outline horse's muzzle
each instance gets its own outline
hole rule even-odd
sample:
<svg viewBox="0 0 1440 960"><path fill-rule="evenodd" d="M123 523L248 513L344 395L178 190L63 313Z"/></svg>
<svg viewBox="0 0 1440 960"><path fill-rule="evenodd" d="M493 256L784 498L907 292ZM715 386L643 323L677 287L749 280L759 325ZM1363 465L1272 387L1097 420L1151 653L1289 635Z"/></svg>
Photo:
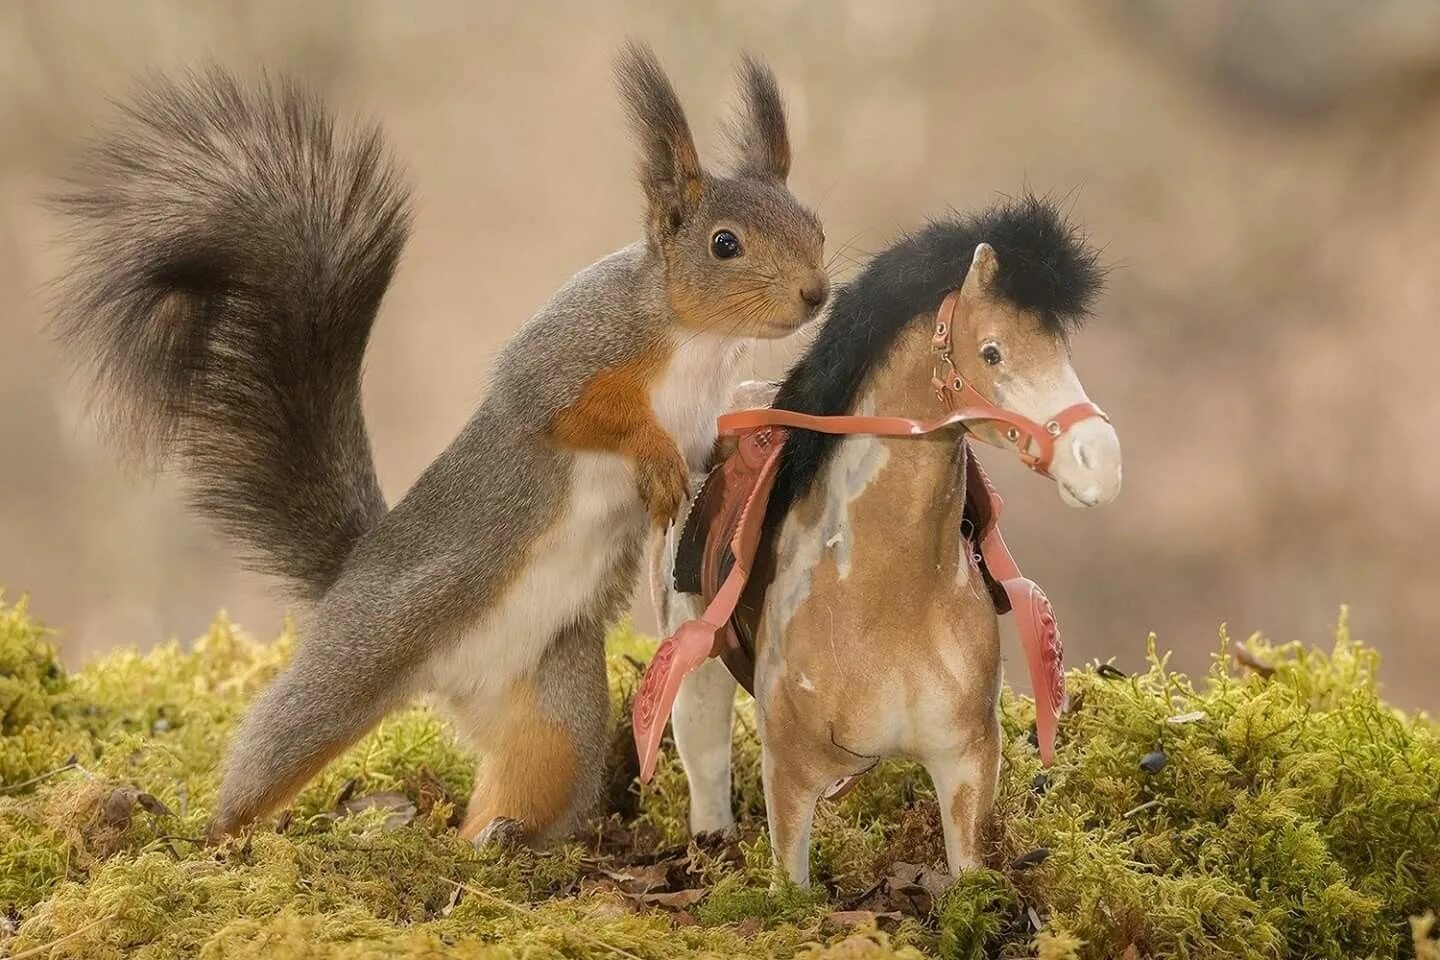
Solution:
<svg viewBox="0 0 1440 960"><path fill-rule="evenodd" d="M1121 449L1117 433L1109 422L1097 417L1075 424L1058 443L1050 472L1056 481L1061 499L1072 507L1089 508L1108 504L1118 496L1122 483Z"/></svg>

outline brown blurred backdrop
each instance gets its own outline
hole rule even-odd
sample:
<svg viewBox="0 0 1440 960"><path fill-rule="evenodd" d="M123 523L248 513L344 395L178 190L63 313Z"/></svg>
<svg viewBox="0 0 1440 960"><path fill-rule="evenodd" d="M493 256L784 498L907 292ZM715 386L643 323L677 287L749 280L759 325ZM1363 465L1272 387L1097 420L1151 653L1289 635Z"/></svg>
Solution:
<svg viewBox="0 0 1440 960"><path fill-rule="evenodd" d="M81 394L45 334L44 283L64 268L53 219L35 202L136 73L215 60L241 70L294 72L345 110L378 116L418 186L417 227L372 344L365 399L383 484L397 498L481 399L496 346L574 270L639 235L631 152L609 83L609 57L627 33L650 38L672 73L705 149L732 92L730 69L745 47L770 58L790 99L797 193L817 207L845 266L946 207L971 208L1025 188L1065 195L1114 270L1098 316L1076 344L1076 363L1092 395L1110 411L1126 446L1126 491L1113 507L1084 514L1062 506L1052 488L992 453L987 459L1009 502L1007 534L1026 571L1046 585L1060 612L1072 658L1113 655L1134 666L1152 628L1187 668L1205 665L1218 628L1325 643L1339 603L1350 602L1357 635L1384 650L1387 691L1397 703L1434 708L1440 625L1437 585L1440 270L1434 239L1440 208L1440 4L1389 2L1160 3L930 2L504 3L402 2L12 2L0 5L0 579L10 599L27 590L72 662L112 646L196 635L220 606L261 636L275 631L281 611L262 580L238 570L221 544L183 511L178 484L125 473L84 413ZM777 372L795 344L761 348L752 372Z"/></svg>

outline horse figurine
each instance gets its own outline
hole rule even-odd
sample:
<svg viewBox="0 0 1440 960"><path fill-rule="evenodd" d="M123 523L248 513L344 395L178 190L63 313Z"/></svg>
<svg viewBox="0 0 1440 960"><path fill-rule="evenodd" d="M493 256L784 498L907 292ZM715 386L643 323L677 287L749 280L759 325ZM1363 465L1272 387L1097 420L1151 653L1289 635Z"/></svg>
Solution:
<svg viewBox="0 0 1440 960"><path fill-rule="evenodd" d="M1119 439L1104 413L1087 398L1069 360L1068 340L1102 285L1096 256L1051 202L1027 196L972 216L936 222L883 251L840 293L813 343L779 386L742 384L735 405L758 407L721 418L715 468L697 494L681 534L673 527L652 553L651 576L662 628L675 633L657 653L635 702L635 733L647 779L673 701L675 738L691 791L690 828L696 833L730 828L731 715L737 681L755 694L764 785L771 848L791 881L807 884L810 829L817 800L888 756L912 757L924 766L936 786L950 872L979 865L998 778L1000 751L998 704L1001 673L998 614L1016 608L1036 693L1040 751L1048 763L1064 695L1063 661L1053 614L1037 586L1020 576L994 524L1001 504L976 463L969 438L1014 451L1037 472L1054 480L1065 503L1089 508L1113 501L1122 484Z"/></svg>

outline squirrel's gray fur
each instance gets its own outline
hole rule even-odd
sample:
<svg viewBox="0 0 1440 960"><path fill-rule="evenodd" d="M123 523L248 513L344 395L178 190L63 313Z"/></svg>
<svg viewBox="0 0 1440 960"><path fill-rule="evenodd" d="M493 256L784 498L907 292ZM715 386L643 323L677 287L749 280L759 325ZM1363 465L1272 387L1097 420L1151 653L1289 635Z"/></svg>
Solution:
<svg viewBox="0 0 1440 960"><path fill-rule="evenodd" d="M91 149L59 207L72 218L79 253L60 290L58 334L91 364L119 431L159 458L183 464L199 511L245 548L255 567L283 576L305 603L296 659L260 697L235 736L226 764L215 829L227 833L282 802L327 761L423 686L422 668L498 601L538 538L564 511L575 454L547 441L546 428L595 374L641 355L675 325L675 285L693 274L693 300L708 296L708 267L678 247L705 203L748 226L805 265L818 258L818 224L783 188L789 146L754 132L771 157L750 160L744 140L735 178L701 172L679 102L649 50L631 45L616 70L642 145L641 177L648 199L647 238L580 271L499 354L490 395L457 437L388 513L377 483L360 406L360 377L369 332L407 236L407 189L373 128L338 134L320 103L291 84L245 86L215 69L178 82L154 81L127 107L124 127ZM549 637L503 637L503 643L545 643L537 674L538 700L571 735L581 757L570 811L546 835L568 830L599 792L608 713L602 653L603 630L621 613L635 580L643 526L622 530L609 568L572 621ZM757 121L785 127L772 77L759 63L746 60L743 74Z"/></svg>
<svg viewBox="0 0 1440 960"><path fill-rule="evenodd" d="M334 580L355 541L385 513L360 408L360 370L371 327L408 230L407 191L386 158L376 129L338 138L320 105L291 86L247 91L221 73L211 72L182 84L149 83L126 109L129 124L88 153L73 188L56 200L80 230L79 252L64 283L58 329L95 368L98 382L116 396L109 407L118 426L150 452L175 452L188 462L197 507L250 549L258 567L281 574L306 597L319 597Z"/></svg>

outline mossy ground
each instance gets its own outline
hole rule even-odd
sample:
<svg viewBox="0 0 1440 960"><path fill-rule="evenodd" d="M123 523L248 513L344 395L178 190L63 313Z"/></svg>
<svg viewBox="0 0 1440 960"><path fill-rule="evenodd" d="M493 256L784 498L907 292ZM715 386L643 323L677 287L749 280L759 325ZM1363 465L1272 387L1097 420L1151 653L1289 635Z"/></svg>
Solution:
<svg viewBox="0 0 1440 960"><path fill-rule="evenodd" d="M115 957L625 957L740 956L877 957L1438 957L1425 914L1440 906L1440 733L1429 718L1401 715L1376 697L1375 652L1352 641L1342 621L1331 652L1248 643L1264 669L1240 669L1225 638L1210 677L1194 685L1152 652L1147 672L1129 678L1083 670L1071 674L1074 708L1062 725L1057 764L1043 775L1029 738L1030 703L1007 695L1003 705L1006 740L992 865L941 890L934 869L942 860L937 811L925 777L912 765L889 764L816 818L813 893L773 884L765 841L754 732L743 711L736 739L740 839L686 845L684 780L671 752L652 786L636 792L619 778L610 815L577 841L545 853L476 851L455 837L455 798L467 796L471 765L441 720L421 707L394 716L302 793L284 822L218 848L199 843L216 791L215 762L244 704L285 659L291 640L260 646L222 620L188 649L169 643L144 656L122 651L74 674L63 670L23 604L0 607L0 956L101 959ZM648 652L646 640L620 630L611 640L616 704L637 677L631 658Z"/></svg>

